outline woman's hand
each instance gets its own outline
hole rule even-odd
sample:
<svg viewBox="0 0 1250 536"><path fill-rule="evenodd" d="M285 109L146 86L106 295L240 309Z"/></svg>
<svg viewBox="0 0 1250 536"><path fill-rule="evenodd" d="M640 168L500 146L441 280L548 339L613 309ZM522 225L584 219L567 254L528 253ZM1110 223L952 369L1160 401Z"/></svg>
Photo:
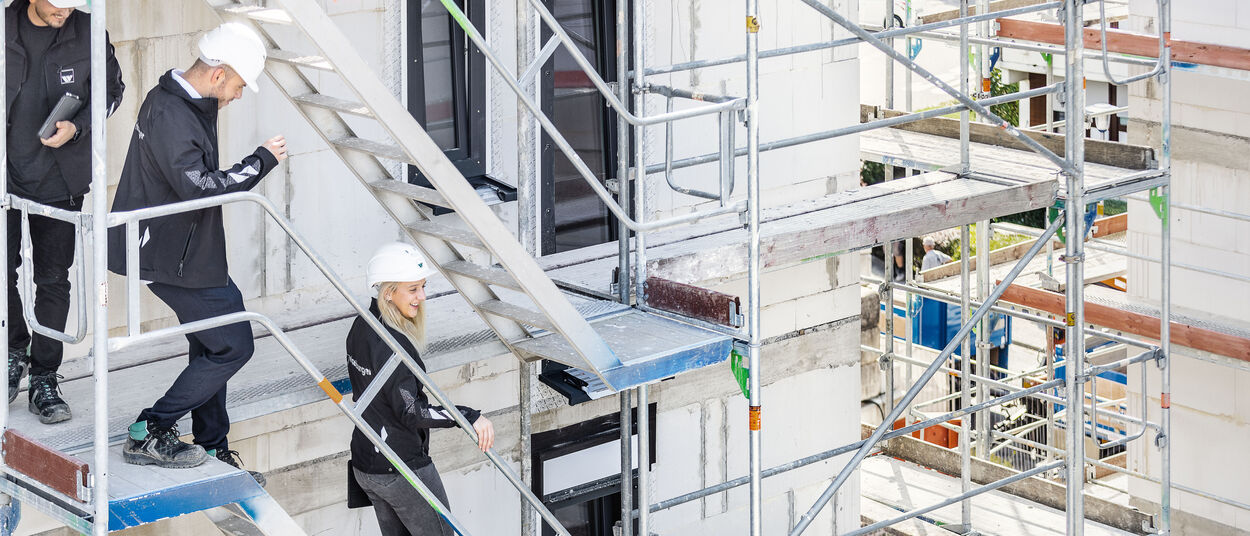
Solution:
<svg viewBox="0 0 1250 536"><path fill-rule="evenodd" d="M492 447L495 439L495 433L492 422L484 416L480 416L473 424L478 437L478 446L484 452Z"/></svg>

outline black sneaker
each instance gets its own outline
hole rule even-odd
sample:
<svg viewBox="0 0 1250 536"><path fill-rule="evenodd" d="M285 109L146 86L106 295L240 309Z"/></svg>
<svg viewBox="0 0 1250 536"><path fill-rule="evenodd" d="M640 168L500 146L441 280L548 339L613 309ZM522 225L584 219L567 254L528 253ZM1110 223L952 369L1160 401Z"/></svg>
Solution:
<svg viewBox="0 0 1250 536"><path fill-rule="evenodd" d="M236 468L241 469L242 462L238 452L234 450L224 449L208 449L207 454L213 456L225 463ZM262 488L267 484L266 478L259 472L249 470L248 472Z"/></svg>
<svg viewBox="0 0 1250 536"><path fill-rule="evenodd" d="M8 388L9 402L11 403L17 398L20 382L27 372L29 365L29 358L25 348L10 348L8 355Z"/></svg>
<svg viewBox="0 0 1250 536"><path fill-rule="evenodd" d="M133 431L127 440L123 449L123 458L126 463L137 465L155 465L165 468L189 468L201 465L209 458L206 452L201 446L184 443L179 439L176 426L168 428L145 428L143 439L136 439Z"/></svg>
<svg viewBox="0 0 1250 536"><path fill-rule="evenodd" d="M58 380L63 377L54 373L31 375L30 379L28 408L30 412L38 415L40 422L47 424L53 424L69 420L72 416L69 406L59 395Z"/></svg>

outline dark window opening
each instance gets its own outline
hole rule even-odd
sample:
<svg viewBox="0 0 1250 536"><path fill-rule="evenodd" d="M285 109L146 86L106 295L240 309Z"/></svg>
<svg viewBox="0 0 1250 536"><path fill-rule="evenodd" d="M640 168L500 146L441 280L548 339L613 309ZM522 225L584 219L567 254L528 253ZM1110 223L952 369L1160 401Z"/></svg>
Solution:
<svg viewBox="0 0 1250 536"><path fill-rule="evenodd" d="M611 414L556 430L532 435L533 489L566 529L574 536L612 536L612 529L621 519L620 475L619 450L614 449L603 457L604 467L593 467L596 473L562 489L546 490L545 482L561 477L549 473L548 462L562 457L586 452L590 449L618 442L620 438L620 414ZM648 406L650 418L650 439L648 447L652 463L656 463L656 404ZM543 522L542 535L554 536L554 529ZM637 408L630 423L633 434L637 434ZM633 472L636 480L637 474L636 468ZM632 496L637 499L636 489ZM566 475L562 481L569 481Z"/></svg>
<svg viewBox="0 0 1250 536"><path fill-rule="evenodd" d="M601 184L615 177L617 141L615 116L588 77L576 64L568 51L561 46L543 68L541 86L543 109ZM547 254L570 250L616 240L618 236L616 220L573 165L544 132L541 147L541 175L542 253ZM601 77L607 81L614 81L616 69L615 0L546 0L546 5ZM550 38L550 30L544 28L542 40Z"/></svg>
<svg viewBox="0 0 1250 536"><path fill-rule="evenodd" d="M407 62L405 71L409 111L464 176L471 181L485 176L486 121L485 116L485 57L468 39L443 6L438 2L412 0L407 5ZM459 7L466 12L470 21L480 30L485 28L485 0L455 0ZM409 182L430 187L429 181L413 166L407 166Z"/></svg>

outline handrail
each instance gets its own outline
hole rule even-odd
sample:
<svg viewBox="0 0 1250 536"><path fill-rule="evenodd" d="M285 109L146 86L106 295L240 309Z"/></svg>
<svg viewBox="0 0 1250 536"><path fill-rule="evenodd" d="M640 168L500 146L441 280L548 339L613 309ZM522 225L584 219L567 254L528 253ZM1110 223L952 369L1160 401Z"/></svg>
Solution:
<svg viewBox="0 0 1250 536"><path fill-rule="evenodd" d="M726 214L746 211L746 201L741 201L706 211L697 211L682 215L643 223L631 217L614 199L534 100L526 94L495 53L490 49L482 36L459 7L451 0L439 0L473 43L483 54L516 95L518 99L538 121L543 129L613 215L630 229L639 232L648 232ZM622 113L621 103L612 96L607 99L621 117L638 121L632 124L643 126L661 122L681 119L733 109L741 109L745 100L736 100L640 120L627 112ZM601 93L610 93L605 83L593 73L587 73ZM569 47L571 53L585 71L588 64L575 47ZM542 6L538 6L540 15L551 16ZM554 30L558 35L563 33L556 23ZM636 169L645 169L644 165L638 165ZM565 33L562 39L567 42L568 37ZM639 180L644 172L638 171ZM627 177L619 177L623 182Z"/></svg>
<svg viewBox="0 0 1250 536"><path fill-rule="evenodd" d="M406 351L383 325L352 293L343 281L320 255L313 251L304 238L278 210L268 198L252 192L237 192L228 194L108 214L108 226L133 223L145 219L239 202L250 202L259 205L288 236L366 323L410 370L435 400L444 407L455 422L476 443L478 439L475 429L444 393ZM289 340L263 315L244 311L142 334L110 339L110 347L116 342L123 347L146 339L145 335L158 334L162 337L176 335L240 321L255 321L261 323L290 351ZM523 497L563 536L570 536L551 512L506 462L492 448L484 452L490 462L498 468ZM372 430L342 404L342 396L323 378L319 385L370 439L376 446L380 446L393 465L398 459ZM425 485L402 462L396 466L407 480L419 489L434 508L447 518L462 534L466 534L434 496L421 488ZM292 354L310 374L317 376L316 369L293 352ZM138 270L127 265L127 279L138 280ZM127 304L129 315L129 307L139 305L135 302ZM128 262L134 258L128 250Z"/></svg>
<svg viewBox="0 0 1250 536"><path fill-rule="evenodd" d="M1158 45L1159 51L1157 60L1153 68L1146 72L1123 80L1116 80L1109 67L1108 56L1107 23L1105 12L1105 2L1099 0L1100 29L1102 60L1103 71L1109 83L1113 85L1125 85L1155 76L1163 71L1164 64L1170 60L1166 51L1168 35L1160 31L1158 38ZM1155 0L1158 11L1158 20L1163 20L1164 14L1163 0Z"/></svg>
<svg viewBox="0 0 1250 536"><path fill-rule="evenodd" d="M19 255L23 260L21 267L22 285L26 298L22 302L23 316L29 328L34 332L64 343L77 344L85 339L87 331L87 293L86 270L83 254L84 249L81 223L84 219L82 214L55 208L9 194L7 195L9 207L21 211L21 244ZM77 329L74 335L40 324L34 312L35 288L33 280L33 259L31 253L32 238L30 236L29 212L30 208L35 208L44 216L74 224L76 233L74 263L79 266L79 284L74 285L79 303Z"/></svg>

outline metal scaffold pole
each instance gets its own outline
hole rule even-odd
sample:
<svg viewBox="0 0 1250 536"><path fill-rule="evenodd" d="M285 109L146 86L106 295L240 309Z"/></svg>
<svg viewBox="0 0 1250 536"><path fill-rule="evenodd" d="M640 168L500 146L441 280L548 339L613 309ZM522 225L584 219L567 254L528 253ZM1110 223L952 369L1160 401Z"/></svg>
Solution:
<svg viewBox="0 0 1250 536"><path fill-rule="evenodd" d="M519 113L517 119L517 143L518 227L517 236L523 247L533 256L541 254L537 231L541 226L538 203L537 149L539 144L536 120L529 114ZM518 368L518 420L519 432L518 445L520 478L525 485L533 489L532 435L533 365L527 361L520 361ZM517 50L517 72L520 77L537 57L537 22L526 2L516 2ZM523 499L520 505L520 536L534 536L537 532L535 510ZM531 96L535 94L535 82L522 85L522 90ZM524 106L518 102L518 109Z"/></svg>
<svg viewBox="0 0 1250 536"><path fill-rule="evenodd" d="M0 129L0 178L0 205L5 209L3 215L0 219L0 236L8 237L8 211L10 207L7 184L8 179L7 164L8 155L7 148L7 129ZM7 289L13 282L8 281L8 247L0 248L0 266L7 267L0 276L0 281L5 284L5 291L0 293L0 315L4 315L4 322L0 323L0 342L4 343L3 347L7 349L9 345L8 327L11 320L7 317L8 305L8 294ZM7 430L9 417L8 404L4 404L4 408L0 408L0 434ZM0 124L8 125L8 106L0 107ZM7 54L0 54L0 72L7 72ZM0 42L6 42L5 25L0 24ZM8 378L8 358L4 362L5 377ZM2 449L0 449L0 465L5 463ZM7 91L7 87L1 91Z"/></svg>
<svg viewBox="0 0 1250 536"><path fill-rule="evenodd" d="M1084 525L1085 434L1084 385L1085 379L1084 300L1084 152L1085 96L1083 25L1083 0L1071 0L1065 4L1063 13L1066 51L1065 60L1065 155L1071 168L1066 174L1066 248L1063 260L1066 266L1066 332L1064 348L1067 400L1066 419L1067 464L1066 468L1067 534L1071 536L1083 535Z"/></svg>
<svg viewBox="0 0 1250 536"><path fill-rule="evenodd" d="M750 536L762 536L762 456L761 387L760 254L760 226L759 135L758 112L759 87L758 54L758 33L760 29L758 0L746 0L746 95L747 163L746 167L748 214L748 302L749 306L748 321L749 343L748 352L749 372L749 462Z"/></svg>
<svg viewBox="0 0 1250 536"><path fill-rule="evenodd" d="M969 226L964 224L961 228L960 249L960 273L961 325L965 326L969 324L971 303L970 268L971 239ZM960 419L959 440L961 492L966 494L972 489L971 470L971 450L972 440L971 435L973 414ZM960 344L960 374L959 378L960 400L960 409L967 408L973 405L971 393L971 349L970 338L964 338ZM961 501L960 533L966 533L972 530L972 505L970 497ZM962 146L968 147L965 141Z"/></svg>
<svg viewBox="0 0 1250 536"><path fill-rule="evenodd" d="M1159 78L1162 88L1161 148L1160 167L1166 175L1168 181L1160 189L1162 195L1161 242L1161 269L1160 346L1163 356L1161 371L1160 418L1161 429L1155 439L1160 452L1160 480L1161 484L1160 507L1160 535L1171 535L1171 430L1170 393L1171 368L1170 323L1171 291L1170 281L1171 269L1171 248L1170 185L1172 180L1171 129L1172 99L1171 0L1160 0L1160 20L1158 26L1165 44L1161 58L1161 73ZM1143 407L1143 417L1147 416Z"/></svg>
<svg viewBox="0 0 1250 536"><path fill-rule="evenodd" d="M91 285L96 290L92 330L94 366L94 432L93 445L94 451L92 500L94 504L93 533L97 536L108 535L109 515L109 479L108 456L109 437L108 384L108 316L107 223L108 211L106 161L106 111L107 105L106 40L107 0L97 0L92 3L91 25L91 93L92 213L92 248L93 256Z"/></svg>
<svg viewBox="0 0 1250 536"><path fill-rule="evenodd" d="M631 390L623 390L618 393L620 409L620 455L621 535L634 536L633 466L632 441ZM617 97L620 102L629 102L632 84L629 74L630 29L629 20L629 2L617 2L615 18L616 38L616 61ZM618 205L629 208L631 182L629 178L629 152L630 125L623 115L617 114L616 121L618 143L616 169ZM630 263L630 231L624 220L618 220L618 263L617 298L620 303L629 305L632 289Z"/></svg>

